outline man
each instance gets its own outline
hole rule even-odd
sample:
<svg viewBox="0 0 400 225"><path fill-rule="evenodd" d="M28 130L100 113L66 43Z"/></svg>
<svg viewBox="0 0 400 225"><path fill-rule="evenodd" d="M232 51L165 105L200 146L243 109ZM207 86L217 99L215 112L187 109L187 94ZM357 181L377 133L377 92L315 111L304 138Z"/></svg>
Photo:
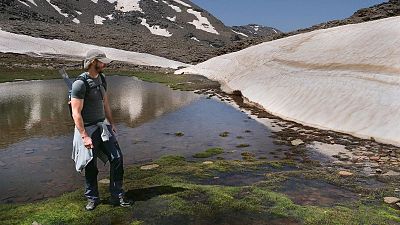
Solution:
<svg viewBox="0 0 400 225"><path fill-rule="evenodd" d="M107 156L105 157L110 163L110 181L109 190L111 194L110 202L115 205L119 205L125 207L131 204L124 199L123 180L124 171L123 166L123 156L115 136L116 132L116 128L113 120L108 96L106 90L106 83L102 73L107 64L111 62L102 51L94 49L89 51L84 61L84 68L86 71L80 75L79 79L75 80L72 86L71 97L72 116L75 124L74 147L73 156L76 155L82 158L82 155L89 155L81 166L85 171L85 195L88 201L85 208L92 211L100 202L97 179L98 172L97 165L97 157L104 159L100 156ZM80 142L82 148L78 148Z"/></svg>

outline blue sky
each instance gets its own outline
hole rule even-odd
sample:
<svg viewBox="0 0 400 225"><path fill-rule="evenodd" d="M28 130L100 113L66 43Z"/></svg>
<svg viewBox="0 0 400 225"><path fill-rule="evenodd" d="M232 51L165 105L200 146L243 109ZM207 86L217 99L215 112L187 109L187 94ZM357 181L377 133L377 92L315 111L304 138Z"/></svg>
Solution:
<svg viewBox="0 0 400 225"><path fill-rule="evenodd" d="M228 26L239 25L245 25L250 23L254 23L277 28L282 31L287 32L301 28L305 28L320 23L335 19L340 19L345 18L353 14L356 10L374 5L379 3L386 2L385 0L246 0L190 0L195 4L205 9L219 19Z"/></svg>

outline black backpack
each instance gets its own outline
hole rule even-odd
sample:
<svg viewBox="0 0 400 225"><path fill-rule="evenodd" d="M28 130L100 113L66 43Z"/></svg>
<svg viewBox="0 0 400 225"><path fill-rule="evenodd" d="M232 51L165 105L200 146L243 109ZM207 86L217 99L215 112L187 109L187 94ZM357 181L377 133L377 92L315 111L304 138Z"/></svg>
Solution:
<svg viewBox="0 0 400 225"><path fill-rule="evenodd" d="M82 80L84 83L86 88L85 97L85 99L87 95L91 88L92 89L96 88L100 85L102 85L104 88L106 92L107 88L107 83L105 77L106 76L102 73L99 74L102 83L98 85L91 87L90 86L87 80L87 75L86 72L83 76L81 75L75 78L74 82L78 80ZM72 114L71 97L71 91L73 90L69 90L68 97L68 105L71 118L72 118ZM103 99L104 99L103 95L102 98ZM101 90L100 93L102 93Z"/></svg>

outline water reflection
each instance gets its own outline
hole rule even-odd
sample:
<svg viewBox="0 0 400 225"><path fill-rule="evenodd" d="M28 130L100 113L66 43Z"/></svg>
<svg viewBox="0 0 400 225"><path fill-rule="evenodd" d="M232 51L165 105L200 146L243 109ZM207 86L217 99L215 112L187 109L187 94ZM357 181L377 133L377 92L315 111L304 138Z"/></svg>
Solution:
<svg viewBox="0 0 400 225"><path fill-rule="evenodd" d="M168 154L179 154L187 157L211 147L223 147L226 151L221 157L240 159L242 151L250 151L259 156L274 157L267 152L281 147L272 145L269 128L252 119L230 105L189 92L174 91L163 85L144 82L128 77L108 77L111 102L114 116L117 123L118 139L123 152L125 165L152 160ZM1 129L0 166L0 203L34 201L54 196L83 187L84 181L83 177L76 172L71 158L72 136L73 124L66 105L65 86L62 80L51 80L0 84ZM109 163L105 166L99 161L99 179L108 177ZM250 144L249 148L237 148L237 145L244 143ZM222 137L218 134L229 131L228 137ZM174 132L183 132L184 136L180 137L176 136Z"/></svg>
<svg viewBox="0 0 400 225"><path fill-rule="evenodd" d="M34 136L42 136L49 137L62 135L72 131L73 127L73 123L68 111L66 95L67 90L66 86L62 80L51 80L47 81L32 81L8 83L0 84L0 109L1 113L0 122L0 148ZM110 99L116 122L124 122L128 126L133 127L162 115L162 114L173 111L189 103L198 98L196 95L190 95L184 92L176 91L172 91L165 86L143 82L135 78L129 77L112 76L107 78L109 83Z"/></svg>

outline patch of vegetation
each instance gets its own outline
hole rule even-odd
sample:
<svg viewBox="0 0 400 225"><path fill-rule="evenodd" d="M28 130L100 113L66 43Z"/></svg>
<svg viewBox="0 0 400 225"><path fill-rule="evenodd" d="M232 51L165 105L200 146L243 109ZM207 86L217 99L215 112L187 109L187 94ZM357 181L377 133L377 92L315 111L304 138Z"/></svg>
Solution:
<svg viewBox="0 0 400 225"><path fill-rule="evenodd" d="M250 152L242 152L241 155L243 159L243 160L250 161L254 161L255 159L255 154Z"/></svg>
<svg viewBox="0 0 400 225"><path fill-rule="evenodd" d="M249 224L255 221L262 223L274 223L284 224L288 223L311 224L350 224L395 224L400 223L400 212L381 203L375 204L365 203L358 201L331 207L323 207L307 205L303 206L295 204L286 195L273 191L270 187L286 179L286 176L279 172L272 176L266 177L265 181L245 186L211 185L201 185L189 178L217 172L255 170L267 162L257 161L253 162L221 160L210 164L186 161L184 157L171 155L162 157L154 162L161 166L152 170L140 170L141 165L127 166L124 176L124 185L127 197L135 202L133 206L129 208L113 207L105 203L100 204L94 211L88 212L83 209L86 201L83 195L82 189L40 202L24 204L6 204L0 205L0 221L5 224L31 224L35 221L41 224L78 224L102 224L106 223L119 224L178 224L187 224L191 223L200 224ZM99 184L100 195L103 200L109 197L107 184Z"/></svg>
<svg viewBox="0 0 400 225"><path fill-rule="evenodd" d="M206 150L202 152L197 153L192 156L195 158L206 158L214 156L220 154L221 154L225 151L221 148L217 147L215 148L211 148Z"/></svg>
<svg viewBox="0 0 400 225"><path fill-rule="evenodd" d="M149 82L161 83L167 85L175 90L192 91L197 89L218 88L220 86L218 82L210 80L202 76L196 75L178 75L171 73L151 71L137 71L122 69L124 70L113 68L107 68L104 73L108 76L116 75L129 76L134 76L141 80ZM61 79L57 69L41 67L39 68L17 67L12 68L0 67L0 83L23 80L38 80ZM66 71L71 78L74 78L83 72L84 70L76 69Z"/></svg>
<svg viewBox="0 0 400 225"><path fill-rule="evenodd" d="M229 136L229 132L225 131L221 133L220 132L219 136L224 137L228 137Z"/></svg>
<svg viewBox="0 0 400 225"><path fill-rule="evenodd" d="M175 136L180 136L178 137L184 136L184 133L182 132L177 132L176 131Z"/></svg>
<svg viewBox="0 0 400 225"><path fill-rule="evenodd" d="M243 143L236 146L238 148L245 148L250 146L250 144L247 144Z"/></svg>

